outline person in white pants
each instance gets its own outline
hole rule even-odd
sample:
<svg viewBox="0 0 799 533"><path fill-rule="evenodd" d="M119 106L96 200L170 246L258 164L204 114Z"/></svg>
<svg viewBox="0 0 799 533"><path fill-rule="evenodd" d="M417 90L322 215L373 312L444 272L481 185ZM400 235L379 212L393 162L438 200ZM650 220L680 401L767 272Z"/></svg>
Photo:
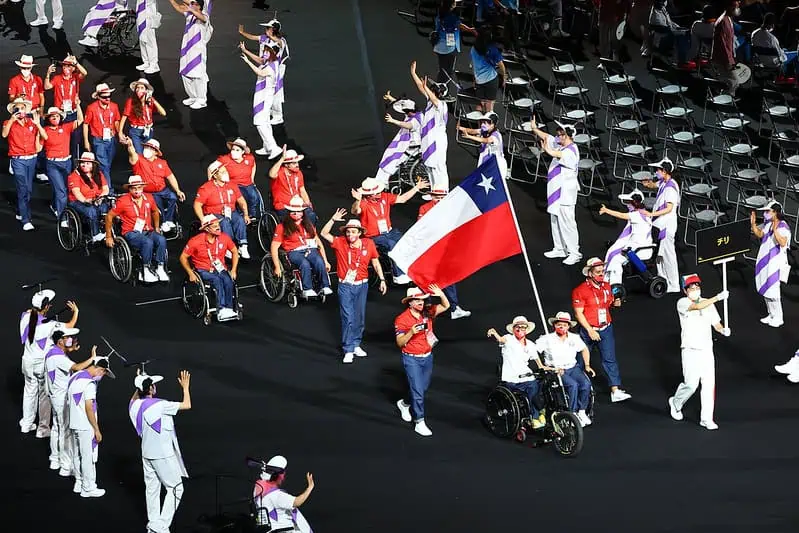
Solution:
<svg viewBox="0 0 799 533"><path fill-rule="evenodd" d="M667 157L658 162L649 165L656 169L657 182L650 180L643 180L642 185L651 189L657 189L657 195L655 200L654 209L650 214L655 219L653 224L658 230L659 248L656 262L658 275L667 280L667 292L672 293L680 292L680 286L679 271L675 246L675 239L678 223L677 213L680 202L680 191L679 186L672 176L674 165Z"/></svg>
<svg viewBox="0 0 799 533"><path fill-rule="evenodd" d="M46 378L45 383L52 407L53 415L50 437L50 470L58 470L61 477L69 477L72 473L72 456L70 446L71 436L68 429L66 394L70 375L83 370L91 365L96 355L96 346L92 347L91 356L81 363L74 363L68 354L76 352L80 347L76 337L80 329L63 327L55 330L51 338L54 344L46 354L45 364Z"/></svg>
<svg viewBox="0 0 799 533"><path fill-rule="evenodd" d="M21 342L23 346L22 365L22 373L25 379L22 402L22 416L19 422L21 433L28 433L36 429L36 438L46 438L50 436L51 416L51 404L46 391L45 378L45 355L52 345L51 335L59 327L74 327L78 316L78 307L72 302L67 302L68 307L72 310L73 316L66 325L54 320L46 320L46 315L51 308L56 293L48 288L35 293L31 300L32 308L22 313L19 326ZM38 428L36 423L37 411L38 413Z"/></svg>
<svg viewBox="0 0 799 533"><path fill-rule="evenodd" d="M160 27L162 16L157 9L156 0L136 0L136 22L139 38L140 52L143 63L135 67L146 74L153 74L160 71L159 62L159 57L156 30Z"/></svg>
<svg viewBox="0 0 799 533"><path fill-rule="evenodd" d="M184 369L179 375L178 380L183 392L182 402L172 402L156 398L156 384L163 380L163 376L149 375L141 372L135 377L134 384L136 389L129 404L129 417L141 440L142 460L148 521L147 530L153 533L168 533L175 513L180 503L183 492L182 477L188 477L177 440L173 418L179 411L191 409L190 388L190 373ZM161 505L161 493L162 487L166 489L166 495Z"/></svg>
<svg viewBox="0 0 799 533"><path fill-rule="evenodd" d="M59 30L63 28L63 8L61 0L51 0L51 4L53 20L53 30ZM45 10L45 6L46 0L36 0L36 12L37 18L29 23L30 26L35 27L48 25L48 21Z"/></svg>
<svg viewBox="0 0 799 533"><path fill-rule="evenodd" d="M447 97L447 85L431 82L432 87L426 83L428 79L421 80L416 72L416 61L412 61L410 70L411 77L420 93L427 98L427 104L421 115L421 130L420 135L422 158L430 179L431 187L449 191L449 178L447 166L447 160L448 140L446 128L449 113L447 105L443 100Z"/></svg>
<svg viewBox="0 0 799 533"><path fill-rule="evenodd" d="M183 104L195 110L207 107L207 95L209 79L207 73L207 60L208 56L207 45L213 35L213 28L210 21L211 1L200 0L179 2L175 0L170 0L171 6L186 18L181 45L179 63L180 73L188 98L183 100Z"/></svg>
<svg viewBox="0 0 799 533"><path fill-rule="evenodd" d="M540 138L541 149L553 158L549 166L547 177L547 211L550 215L551 232L553 241L553 249L544 253L544 256L551 259L562 258L565 265L574 265L583 258L579 250L579 234L575 217L575 210L579 186L578 177L578 167L580 156L578 146L572 141L577 130L571 125L567 125L556 122L557 128L555 137L539 129L534 116L530 123L530 131Z"/></svg>
<svg viewBox="0 0 799 533"><path fill-rule="evenodd" d="M681 327L681 352L683 376L683 382L678 386L674 395L668 399L671 417L679 421L683 419L682 408L701 384L700 402L701 400L700 425L709 430L715 430L719 428L714 419L715 387L715 363L713 351L713 342L711 328L725 336L730 336L730 329L722 325L715 303L727 299L729 294L726 290L709 299L701 297L701 280L697 274L689 274L683 278L684 297L676 303Z"/></svg>
<svg viewBox="0 0 799 533"><path fill-rule="evenodd" d="M276 73L275 95L272 104L270 112L270 122L272 126L283 124L284 120L283 113L283 104L285 100L283 83L286 70L286 64L290 58L290 54L287 42L282 33L282 25L277 19L273 19L265 23L261 23L260 26L264 27L264 33L260 35L251 34L245 31L243 25L239 25L239 34L246 39L259 42L259 55L264 56L264 47L271 46L276 46L277 59L279 67Z"/></svg>
<svg viewBox="0 0 799 533"><path fill-rule="evenodd" d="M628 211L624 212L608 209L603 203L599 211L599 215L608 215L618 219L627 221L626 225L613 245L608 249L605 259L605 272L607 281L613 286L622 283L624 267L629 261L623 251L627 249L635 249L652 246L652 221L643 204L644 196L640 190L635 189L629 193L617 195L619 199L626 205ZM644 262L652 257L652 248L638 251L638 257Z"/></svg>
<svg viewBox="0 0 799 533"><path fill-rule="evenodd" d="M278 146L274 138L270 116L270 111L275 94L275 85L279 68L276 51L272 46L265 46L263 56L259 57L247 50L243 42L238 46L242 52L241 58L257 76L253 100L253 122L264 144L254 152L259 155L265 155L272 159L281 155L282 151Z"/></svg>
<svg viewBox="0 0 799 533"><path fill-rule="evenodd" d="M782 326L784 322L781 301L781 291L780 284L788 281L790 270L787 255L787 251L791 236L790 228L785 220L781 204L776 201L772 201L759 210L764 211L764 221L762 225L757 225L755 212L751 212L750 221L752 233L761 240L755 265L755 284L758 292L764 299L768 312L767 316L760 319L762 323L775 328Z"/></svg>
<svg viewBox="0 0 799 533"><path fill-rule="evenodd" d="M113 3L108 0L98 0L96 4L90 9L85 18L83 23L82 30L85 36L77 43L90 48L100 46L97 37L99 30L105 23L113 12L118 11L123 11L127 10L127 0L117 0Z"/></svg>
<svg viewBox="0 0 799 533"><path fill-rule="evenodd" d="M97 411L97 384L104 376L115 377L109 366L108 357L95 357L87 368L72 375L68 383L67 390L69 427L72 434L72 442L73 474L76 480L72 490L85 498L102 497L106 490L98 488L96 481L96 471L95 464L98 458L98 448L102 440Z"/></svg>

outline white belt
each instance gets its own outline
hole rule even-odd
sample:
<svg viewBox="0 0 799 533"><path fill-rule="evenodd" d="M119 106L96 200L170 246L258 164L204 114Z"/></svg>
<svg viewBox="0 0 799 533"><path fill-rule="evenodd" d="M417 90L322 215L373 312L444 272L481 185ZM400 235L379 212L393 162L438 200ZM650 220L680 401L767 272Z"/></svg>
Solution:
<svg viewBox="0 0 799 533"><path fill-rule="evenodd" d="M130 126L130 129L144 130L149 128L152 129L153 125L154 124L149 124L151 125L143 126Z"/></svg>
<svg viewBox="0 0 799 533"><path fill-rule="evenodd" d="M12 159L28 160L33 159L37 157L37 155L26 155L24 156L11 156Z"/></svg>
<svg viewBox="0 0 799 533"><path fill-rule="evenodd" d="M48 161L61 162L70 160L72 158L69 156L65 157L59 158L47 158Z"/></svg>
<svg viewBox="0 0 799 533"><path fill-rule="evenodd" d="M368 279L361 280L350 282L344 281L346 280L339 279L339 283L342 284L357 286L368 282Z"/></svg>
<svg viewBox="0 0 799 533"><path fill-rule="evenodd" d="M411 354L403 351L402 354L405 355L412 357L419 358L430 356L432 352L428 352L423 354Z"/></svg>

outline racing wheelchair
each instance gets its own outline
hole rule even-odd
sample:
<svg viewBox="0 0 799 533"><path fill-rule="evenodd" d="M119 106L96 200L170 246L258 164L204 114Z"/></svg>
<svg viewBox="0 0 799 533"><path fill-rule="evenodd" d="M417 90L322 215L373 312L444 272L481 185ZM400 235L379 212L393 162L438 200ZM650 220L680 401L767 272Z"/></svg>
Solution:
<svg viewBox="0 0 799 533"><path fill-rule="evenodd" d="M225 322L235 320L240 321L244 318L243 307L239 300L238 287L236 280L233 280L233 308L236 312L236 315L222 319L218 318L218 308L216 292L212 284L203 280L195 269L194 273L198 281L192 283L188 277L184 280L182 288L182 303L185 310L192 318L201 319L206 326L211 324L213 315L216 315L219 322Z"/></svg>
<svg viewBox="0 0 799 533"><path fill-rule="evenodd" d="M98 42L97 52L102 57L106 58L127 55L137 50L138 46L138 34L136 24L136 12L132 10L114 10L98 32L97 38Z"/></svg>
<svg viewBox="0 0 799 533"><path fill-rule="evenodd" d="M556 371L540 370L519 376L524 377L535 375L541 386L539 395L543 405L541 412L545 415L546 421L544 426L538 429L533 429L533 420L531 416L531 409L527 396L524 392L516 391L502 384L498 385L489 395L486 402L486 411L484 421L490 432L500 438L512 437L518 442L526 442L528 438L532 439L532 447L539 447L545 444L552 443L559 454L566 457L575 457L581 452L584 442L584 433L583 428L575 413L569 411L569 399L560 376ZM593 419L594 414L594 392L592 387L586 414Z"/></svg>
<svg viewBox="0 0 799 533"><path fill-rule="evenodd" d="M260 267L259 285L268 300L273 303L278 303L285 299L290 308L297 308L303 289L300 272L289 260L287 254L279 248L279 259L282 266L282 276L276 276L274 270L271 251L267 250L262 260ZM319 291L317 299L324 304L328 296ZM315 285L319 284L319 278L314 274Z"/></svg>
<svg viewBox="0 0 799 533"><path fill-rule="evenodd" d="M388 185L388 191L393 194L400 195L413 187L421 179L429 180L429 175L422 159L421 145L414 145L409 147L406 152L407 160L401 163L397 172L389 178Z"/></svg>
<svg viewBox="0 0 799 533"><path fill-rule="evenodd" d="M97 242L93 241L93 236L90 231L88 222L76 210L71 207L67 206L58 218L57 225L57 234L59 243L65 251L73 251L81 246L85 255L89 256L93 248L102 243L102 241ZM116 196L111 194L98 198L95 202L95 206L102 207L98 221L100 230L104 230L105 224L105 214L115 206Z"/></svg>
<svg viewBox="0 0 799 533"><path fill-rule="evenodd" d="M629 260L624 267L623 279L636 278L640 280L646 285L649 295L656 300L661 298L667 293L667 280L656 274L657 270L656 263L659 250L658 228L653 228L653 244L632 249L628 248L623 249L621 253ZM627 292L624 283L612 285L614 297L626 300Z"/></svg>

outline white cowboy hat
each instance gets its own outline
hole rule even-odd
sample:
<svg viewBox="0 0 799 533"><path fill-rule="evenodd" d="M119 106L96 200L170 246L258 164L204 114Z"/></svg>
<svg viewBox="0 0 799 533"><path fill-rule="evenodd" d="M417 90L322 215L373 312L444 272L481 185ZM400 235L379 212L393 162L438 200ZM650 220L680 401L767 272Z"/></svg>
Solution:
<svg viewBox="0 0 799 533"><path fill-rule="evenodd" d="M144 85L148 91L152 91L154 90L152 86L147 79L143 78L141 78L131 83L130 82L129 87L131 91L134 91L136 86L139 85Z"/></svg>
<svg viewBox="0 0 799 533"><path fill-rule="evenodd" d="M232 141L228 141L226 144L228 150L231 150L233 146L237 146L241 148L248 155L251 151L246 142L246 141L240 138L237 138Z"/></svg>
<svg viewBox="0 0 799 533"><path fill-rule="evenodd" d="M206 214L201 220L200 230L204 229L218 220L216 216L212 214Z"/></svg>
<svg viewBox="0 0 799 533"><path fill-rule="evenodd" d="M65 114L60 108L56 107L50 107L45 115L45 119L52 115L58 115L63 119L65 116Z"/></svg>
<svg viewBox="0 0 799 533"><path fill-rule="evenodd" d="M146 184L142 177L138 175L133 175L128 178L128 187L133 186L139 186L139 185L143 186Z"/></svg>
<svg viewBox="0 0 799 533"><path fill-rule="evenodd" d="M598 266L602 266L605 264L603 260L597 257L593 257L588 259L585 266L583 267L582 272L583 276L588 277L588 271Z"/></svg>
<svg viewBox="0 0 799 533"><path fill-rule="evenodd" d="M423 300L429 298L430 295L426 293L421 289L417 287L411 287L406 290L406 296L402 299L402 303L404 304L411 300Z"/></svg>
<svg viewBox="0 0 799 533"><path fill-rule="evenodd" d="M21 68L26 69L31 68L36 65L33 61L33 57L29 55L22 55L18 61L15 61L15 64Z"/></svg>
<svg viewBox="0 0 799 533"><path fill-rule="evenodd" d="M404 113L416 111L416 104L413 100L407 99L401 99L395 101L392 105L393 110L398 113Z"/></svg>
<svg viewBox="0 0 799 533"><path fill-rule="evenodd" d="M77 59L73 56L72 55L68 55L65 59L61 61L62 66L63 65L71 65L76 66L79 64L78 63Z"/></svg>
<svg viewBox="0 0 799 533"><path fill-rule="evenodd" d="M513 333L514 327L518 325L525 325L528 333L532 332L535 328L535 324L531 322L524 316L516 316L511 323L506 325L506 329L509 333Z"/></svg>
<svg viewBox="0 0 799 533"><path fill-rule="evenodd" d="M306 207L303 200L300 196L296 195L290 199L290 202L283 207L288 211L295 212L303 212Z"/></svg>
<svg viewBox="0 0 799 533"><path fill-rule="evenodd" d="M339 228L340 232L343 233L349 228L354 228L360 230L360 233L363 234L365 230L361 223L359 219L351 219L344 225Z"/></svg>
<svg viewBox="0 0 799 533"><path fill-rule="evenodd" d="M45 289L35 293L32 298L31 302L33 307L37 309L41 309L44 305L46 299L46 303L50 303L54 300L55 296L55 291L49 289Z"/></svg>
<svg viewBox="0 0 799 533"><path fill-rule="evenodd" d="M380 193L384 189L385 185L380 181L372 177L368 177L363 180L358 192L363 195L371 195Z"/></svg>
<svg viewBox="0 0 799 533"><path fill-rule="evenodd" d="M158 140L154 139L149 139L141 146L145 147L149 147L154 150L156 151L159 156L163 155L163 154L160 147L160 143Z"/></svg>
<svg viewBox="0 0 799 533"><path fill-rule="evenodd" d="M145 381L150 380L150 385L153 385L163 380L163 376L155 375L150 375L142 374L144 375L139 375L134 378L134 385L138 390L143 390L144 385Z"/></svg>
<svg viewBox="0 0 799 533"><path fill-rule="evenodd" d="M577 322L572 319L570 313L561 311L559 312L553 317L548 318L549 325L552 325L557 322L564 322L568 323L570 328L576 327Z"/></svg>
<svg viewBox="0 0 799 533"><path fill-rule="evenodd" d="M110 94L116 90L109 87L109 85L105 83L100 84L96 85L95 90L91 96L93 99L97 99L101 95Z"/></svg>
<svg viewBox="0 0 799 533"><path fill-rule="evenodd" d="M214 178L214 176L225 166L220 161L216 160L209 165L207 169L208 179L210 180Z"/></svg>
<svg viewBox="0 0 799 533"><path fill-rule="evenodd" d="M664 157L662 160L654 163L650 163L648 166L658 169L662 169L671 174L674 170L674 164L668 157Z"/></svg>
<svg viewBox="0 0 799 533"><path fill-rule="evenodd" d="M305 156L297 153L295 150L287 150L283 162L284 164L289 163L296 163L303 160Z"/></svg>
<svg viewBox="0 0 799 533"><path fill-rule="evenodd" d="M9 113L13 113L14 108L18 107L23 106L25 114L29 113L31 109L31 102L19 96L6 106Z"/></svg>
<svg viewBox="0 0 799 533"><path fill-rule="evenodd" d="M83 152L78 160L80 162L90 162L94 164L98 163L96 159L95 154L92 152Z"/></svg>

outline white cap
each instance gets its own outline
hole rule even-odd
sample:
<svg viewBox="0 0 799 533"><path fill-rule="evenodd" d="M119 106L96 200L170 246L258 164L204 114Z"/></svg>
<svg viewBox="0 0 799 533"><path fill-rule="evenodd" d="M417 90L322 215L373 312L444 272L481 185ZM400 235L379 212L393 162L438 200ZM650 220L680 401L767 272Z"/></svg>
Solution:
<svg viewBox="0 0 799 533"><path fill-rule="evenodd" d="M145 381L149 379L151 381L151 385L159 382L163 380L163 376L155 375L149 375L143 374L135 377L134 381L134 385L138 390L143 390L143 386Z"/></svg>
<svg viewBox="0 0 799 533"><path fill-rule="evenodd" d="M618 195L619 200L623 202L631 201L634 196L638 196L643 200L644 195L640 190L636 188L629 193L623 194Z"/></svg>
<svg viewBox="0 0 799 533"><path fill-rule="evenodd" d="M266 467L278 469L286 469L287 465L287 459L283 456L279 455L273 457L267 462Z"/></svg>
<svg viewBox="0 0 799 533"><path fill-rule="evenodd" d="M54 300L55 296L55 291L48 289L43 290L35 293L33 296L31 301L33 306L37 309L41 309L46 303L50 303Z"/></svg>
<svg viewBox="0 0 799 533"><path fill-rule="evenodd" d="M576 127L572 125L568 124L565 124L558 121L555 121L556 125L557 123L558 128L562 129L570 138L573 138L576 133Z"/></svg>
<svg viewBox="0 0 799 533"><path fill-rule="evenodd" d="M780 203L775 200L770 200L767 204L760 208L757 209L759 210L766 211L773 210L777 208L783 209Z"/></svg>

